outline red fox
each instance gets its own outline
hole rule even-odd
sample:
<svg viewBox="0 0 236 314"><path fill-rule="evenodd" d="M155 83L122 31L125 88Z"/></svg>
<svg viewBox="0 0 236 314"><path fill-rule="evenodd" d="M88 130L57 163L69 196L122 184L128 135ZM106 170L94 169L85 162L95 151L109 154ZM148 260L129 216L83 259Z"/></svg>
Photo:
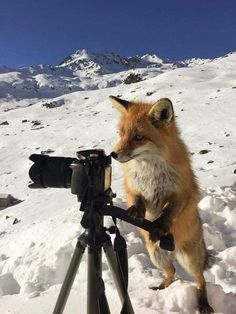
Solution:
<svg viewBox="0 0 236 314"><path fill-rule="evenodd" d="M173 265L174 257L195 278L199 313L209 314L214 312L207 299L206 284L203 273L208 264L208 256L203 237L202 223L197 208L199 197L199 188L190 163L189 154L185 145L180 136L175 120L172 102L168 98L163 98L152 104L126 101L110 95L111 103L121 112L121 119L119 127L120 139L114 150L116 158L119 162L123 163L127 203L131 210L130 214L136 217L155 221L159 216L161 222L153 234L140 229L145 241L152 263L163 271L164 279L160 286L153 289L162 289L167 287L175 280L175 269ZM174 237L175 247L174 252L169 252L160 248L158 238L170 231Z"/></svg>

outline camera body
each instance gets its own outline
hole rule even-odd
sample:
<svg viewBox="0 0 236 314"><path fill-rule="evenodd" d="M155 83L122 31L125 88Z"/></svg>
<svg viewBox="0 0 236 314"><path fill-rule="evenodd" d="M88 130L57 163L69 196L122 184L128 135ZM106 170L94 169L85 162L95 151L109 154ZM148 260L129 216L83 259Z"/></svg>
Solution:
<svg viewBox="0 0 236 314"><path fill-rule="evenodd" d="M111 185L111 156L106 156L104 150L89 150L81 151L77 152L78 161L77 160L71 164L72 173L71 184L71 190L72 194L76 194L78 196L78 200L82 201L87 192L91 198L96 198L105 194L104 193L110 189Z"/></svg>
<svg viewBox="0 0 236 314"><path fill-rule="evenodd" d="M71 193L77 195L79 201L82 201L86 194L89 193L89 197L93 198L93 199L103 195L111 188L111 156L105 155L104 149L92 149L77 152L77 158L65 157L51 157L47 155L33 154L28 158L35 163L30 167L29 175L33 183L28 186L31 188L45 188L49 187L60 188L71 188Z"/></svg>

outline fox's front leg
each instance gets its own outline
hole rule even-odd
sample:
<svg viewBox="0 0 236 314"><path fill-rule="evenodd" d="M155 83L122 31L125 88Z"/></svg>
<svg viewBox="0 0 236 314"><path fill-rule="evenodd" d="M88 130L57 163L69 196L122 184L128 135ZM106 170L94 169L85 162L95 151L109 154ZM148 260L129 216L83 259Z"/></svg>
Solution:
<svg viewBox="0 0 236 314"><path fill-rule="evenodd" d="M128 214L133 217L136 218L140 219L144 219L146 210L144 198L139 194L132 191L127 187L126 188L126 194L128 209Z"/></svg>
<svg viewBox="0 0 236 314"><path fill-rule="evenodd" d="M172 200L167 201L163 207L161 215L154 221L152 227L150 231L150 240L154 242L159 241L160 237L169 233L172 225L173 225L176 218L180 212L181 212L185 205L185 201L180 202L175 198L170 199Z"/></svg>

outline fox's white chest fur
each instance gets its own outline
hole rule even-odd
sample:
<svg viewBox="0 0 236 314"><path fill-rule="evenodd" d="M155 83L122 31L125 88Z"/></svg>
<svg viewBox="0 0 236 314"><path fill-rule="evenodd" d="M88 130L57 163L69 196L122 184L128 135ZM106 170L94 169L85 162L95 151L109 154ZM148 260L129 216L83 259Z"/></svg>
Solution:
<svg viewBox="0 0 236 314"><path fill-rule="evenodd" d="M147 214L146 218L150 217L154 211L158 216L157 207L158 202L164 198L172 193L176 191L177 176L176 172L166 164L166 162L157 158L152 157L145 160L136 160L134 159L125 164L125 171L127 171L128 179L128 183L129 187L144 197L147 203Z"/></svg>

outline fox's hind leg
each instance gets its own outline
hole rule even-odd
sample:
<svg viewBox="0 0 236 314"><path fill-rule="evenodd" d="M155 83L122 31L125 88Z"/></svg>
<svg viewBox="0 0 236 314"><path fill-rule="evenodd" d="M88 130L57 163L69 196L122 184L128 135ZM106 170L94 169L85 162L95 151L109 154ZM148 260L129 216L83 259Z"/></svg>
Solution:
<svg viewBox="0 0 236 314"><path fill-rule="evenodd" d="M198 309L201 314L209 314L214 313L213 308L209 305L207 297L206 284L205 279L203 275L203 272L206 266L207 254L204 241L203 239L199 239L199 240L184 246L177 255L177 258L180 263L195 279L197 291Z"/></svg>
<svg viewBox="0 0 236 314"><path fill-rule="evenodd" d="M175 269L172 262L173 262L174 257L173 253L171 253L165 250L161 249L157 243L152 242L149 238L149 232L147 232L143 230L141 230L141 232L144 237L146 242L146 246L151 260L153 264L163 272L164 279L160 285L156 287L151 287L151 289L155 290L159 289L163 289L167 287L174 281L175 275Z"/></svg>
<svg viewBox="0 0 236 314"><path fill-rule="evenodd" d="M214 313L214 312L213 308L209 305L207 298L206 283L203 274L196 276L197 298L198 296L198 308L200 313L203 314L210 314Z"/></svg>

